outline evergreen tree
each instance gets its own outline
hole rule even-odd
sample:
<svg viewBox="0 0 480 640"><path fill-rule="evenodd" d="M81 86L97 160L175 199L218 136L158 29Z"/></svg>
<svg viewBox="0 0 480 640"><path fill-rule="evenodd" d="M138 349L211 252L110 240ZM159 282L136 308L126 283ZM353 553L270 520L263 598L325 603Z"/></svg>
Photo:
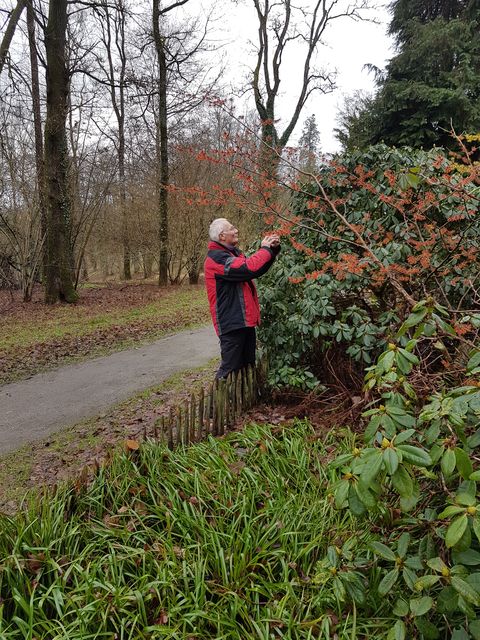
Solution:
<svg viewBox="0 0 480 640"><path fill-rule="evenodd" d="M407 145L415 147L449 146L453 143L450 133L452 125L456 132L477 132L480 128L480 8L478 0L446 0L396 0L391 6L393 18L389 30L396 37L398 52L390 61L384 74L378 80L378 91L374 99L356 112L343 131L343 144L348 147L357 146L361 147L383 141L391 145Z"/></svg>
<svg viewBox="0 0 480 640"><path fill-rule="evenodd" d="M318 157L320 153L320 135L314 113L305 120L301 136L299 140L299 154L300 168L304 171L314 173L318 167Z"/></svg>

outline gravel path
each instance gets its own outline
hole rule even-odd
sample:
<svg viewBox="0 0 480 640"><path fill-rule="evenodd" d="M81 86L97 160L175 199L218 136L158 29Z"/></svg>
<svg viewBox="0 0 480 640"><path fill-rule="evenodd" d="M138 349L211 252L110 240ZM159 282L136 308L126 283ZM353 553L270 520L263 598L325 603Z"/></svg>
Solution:
<svg viewBox="0 0 480 640"><path fill-rule="evenodd" d="M205 364L219 352L218 340L211 326L195 330L185 331L159 340L151 344L123 351L77 364L62 367L53 371L36 375L29 379L0 387L0 455L13 451L25 444L42 438L65 427L101 413L109 407L128 398L135 393L161 382L177 372Z"/></svg>

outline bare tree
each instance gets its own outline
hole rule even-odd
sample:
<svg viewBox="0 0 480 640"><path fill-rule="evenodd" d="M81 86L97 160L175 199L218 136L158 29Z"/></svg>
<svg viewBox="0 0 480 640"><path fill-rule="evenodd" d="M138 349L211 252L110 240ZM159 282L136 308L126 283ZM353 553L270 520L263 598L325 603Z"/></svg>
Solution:
<svg viewBox="0 0 480 640"><path fill-rule="evenodd" d="M252 0L256 12L258 27L258 38L257 61L253 71L252 84L257 111L261 120L262 134L262 166L268 175L275 177L278 164L279 153L286 146L310 95L316 90L326 94L335 88L335 77L333 72L316 68L314 62L315 54L327 26L336 20L344 18L362 19L363 11L369 7L369 0L354 0L351 4L340 0L313 0L310 6L310 10L286 0ZM299 62L301 78L299 92L292 112L282 132L277 130L277 104L280 90L282 65L289 47L297 46L296 57ZM269 147L275 148L275 152L270 152Z"/></svg>

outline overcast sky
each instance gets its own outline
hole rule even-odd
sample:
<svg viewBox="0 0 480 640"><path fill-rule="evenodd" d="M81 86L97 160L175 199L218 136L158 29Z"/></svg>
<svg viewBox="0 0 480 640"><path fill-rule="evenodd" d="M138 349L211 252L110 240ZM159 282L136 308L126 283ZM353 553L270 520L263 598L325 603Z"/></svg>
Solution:
<svg viewBox="0 0 480 640"><path fill-rule="evenodd" d="M367 63L371 63L381 68L385 67L385 63L393 54L392 43L386 32L389 20L389 15L385 8L380 7L368 15L377 19L379 24L342 18L333 23L325 32L325 45L320 47L318 53L319 64L338 70L337 83L338 87L332 94L324 95L315 92L306 104L298 125L290 142L294 144L300 135L304 120L313 113L321 133L321 144L323 152L332 152L339 149L339 145L333 133L336 122L337 107L342 104L342 94L352 94L355 89L371 90L374 86L373 76L362 68ZM224 41L229 43L221 51L228 68L228 75L236 86L249 77L248 70L255 65L254 45L256 36L256 15L251 0L246 0L238 4L228 3L228 12L218 24ZM285 65L282 75L281 94L277 116L281 118L290 116L296 95L296 81L300 74L300 60L293 51L291 56L285 58ZM309 4L308 0L298 0L304 7Z"/></svg>

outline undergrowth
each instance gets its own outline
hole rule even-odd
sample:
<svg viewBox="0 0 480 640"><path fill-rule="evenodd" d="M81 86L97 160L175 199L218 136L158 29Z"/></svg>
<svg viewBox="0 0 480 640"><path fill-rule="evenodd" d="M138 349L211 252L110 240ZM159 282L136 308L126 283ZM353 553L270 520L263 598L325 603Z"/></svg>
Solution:
<svg viewBox="0 0 480 640"><path fill-rule="evenodd" d="M154 443L144 443L137 452L115 457L87 488L81 485L61 490L16 517L2 519L0 539L0 637L4 640L70 640L164 638L180 639L329 638L334 631L339 638L380 637L385 624L377 605L359 620L355 607L340 602L333 591L318 580L319 562L331 544L338 546L352 534L368 543L371 528L364 521L359 532L350 513L337 511L327 490L326 463L337 437L350 450L354 437L346 431L324 442L317 439L307 421L280 428L256 424L221 441L210 438L207 442L172 452Z"/></svg>

